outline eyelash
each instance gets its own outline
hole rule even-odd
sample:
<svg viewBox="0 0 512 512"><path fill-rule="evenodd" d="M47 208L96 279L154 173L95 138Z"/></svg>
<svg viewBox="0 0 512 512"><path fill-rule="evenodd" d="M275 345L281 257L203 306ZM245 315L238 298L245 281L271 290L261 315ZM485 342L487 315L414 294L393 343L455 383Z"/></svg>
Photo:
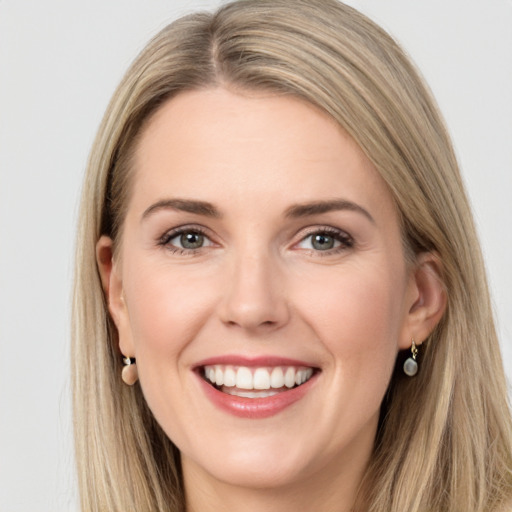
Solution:
<svg viewBox="0 0 512 512"><path fill-rule="evenodd" d="M333 238L335 242L339 242L339 246L326 250L304 249L311 254L322 257L337 254L355 246L354 239L347 233L338 229L330 227L322 227L320 228L312 228L295 246L304 242L308 239L314 236L323 235ZM172 253L179 255L194 255L198 253L207 246L202 246L195 249L177 247L171 244L170 241L184 234L194 234L202 236L211 243L211 241L204 229L198 226L183 226L167 232L158 239L158 245L164 247Z"/></svg>
<svg viewBox="0 0 512 512"><path fill-rule="evenodd" d="M322 227L320 228L312 228L311 231L301 238L299 244L304 242L314 236L321 235L325 235L334 239L335 242L339 242L339 246L326 250L305 249L310 253L320 257L331 256L342 252L354 247L355 243L353 238L347 233L341 230L331 227Z"/></svg>
<svg viewBox="0 0 512 512"><path fill-rule="evenodd" d="M167 232L159 238L158 245L164 247L172 253L179 255L195 255L205 247L203 246L196 249L191 249L179 247L170 244L170 241L184 234L194 234L203 236L205 239L210 240L205 230L198 226L183 226Z"/></svg>

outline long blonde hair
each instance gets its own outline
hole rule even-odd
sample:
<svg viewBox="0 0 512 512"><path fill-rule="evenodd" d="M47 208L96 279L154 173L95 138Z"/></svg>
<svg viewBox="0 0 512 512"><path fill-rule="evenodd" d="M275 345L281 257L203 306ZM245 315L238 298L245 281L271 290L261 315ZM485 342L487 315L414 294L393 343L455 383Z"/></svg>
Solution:
<svg viewBox="0 0 512 512"><path fill-rule="evenodd" d="M138 385L128 388L120 381L121 363L116 330L109 316L95 260L95 244L103 233L117 240L129 198L132 154L142 127L161 104L181 91L224 84L241 89L261 89L298 96L326 111L350 134L376 166L391 190L402 218L404 243L412 256L423 251L436 251L442 262L448 307L440 324L422 347L419 374L411 380L395 371L383 407L374 453L361 488L360 505L369 512L412 511L480 512L500 510L512 503L512 429L505 381L482 258L464 188L446 129L428 89L400 48L382 29L353 9L333 0L240 0L226 5L213 14L200 13L182 18L161 31L135 60L115 92L101 125L91 153L83 190L76 257L72 361L76 451L82 508L86 511L180 511L185 509L178 451L153 419Z"/></svg>

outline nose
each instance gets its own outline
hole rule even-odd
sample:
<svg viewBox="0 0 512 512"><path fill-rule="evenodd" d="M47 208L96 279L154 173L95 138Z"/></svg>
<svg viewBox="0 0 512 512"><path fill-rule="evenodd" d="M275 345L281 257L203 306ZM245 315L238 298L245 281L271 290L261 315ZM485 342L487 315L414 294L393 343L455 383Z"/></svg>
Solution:
<svg viewBox="0 0 512 512"><path fill-rule="evenodd" d="M284 326L289 320L289 307L285 291L283 275L279 268L279 262L274 261L271 255L263 253L259 255L239 255L236 259L227 275L220 311L221 318L224 323L231 326L237 326L248 331L268 332Z"/></svg>

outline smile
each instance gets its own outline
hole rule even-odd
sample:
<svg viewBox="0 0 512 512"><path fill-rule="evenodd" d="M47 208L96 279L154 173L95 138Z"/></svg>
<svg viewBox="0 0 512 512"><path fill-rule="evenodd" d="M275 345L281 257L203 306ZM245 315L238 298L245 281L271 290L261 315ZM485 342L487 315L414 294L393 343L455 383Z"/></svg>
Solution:
<svg viewBox="0 0 512 512"><path fill-rule="evenodd" d="M313 368L289 366L263 367L253 367L225 365L208 365L203 368L204 378L219 390L230 395L248 398L263 398L275 395L304 384L312 377L314 372Z"/></svg>
<svg viewBox="0 0 512 512"><path fill-rule="evenodd" d="M221 355L198 362L193 369L204 396L219 410L225 413L247 419L262 419L271 417L285 411L301 401L315 389L322 373L321 368L306 361L274 356L249 357L236 355Z"/></svg>

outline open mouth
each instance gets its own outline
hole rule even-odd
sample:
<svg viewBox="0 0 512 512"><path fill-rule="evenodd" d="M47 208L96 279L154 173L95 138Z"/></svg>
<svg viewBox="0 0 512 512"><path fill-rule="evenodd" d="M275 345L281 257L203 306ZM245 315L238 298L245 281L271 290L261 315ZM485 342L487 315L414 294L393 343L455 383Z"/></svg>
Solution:
<svg viewBox="0 0 512 512"><path fill-rule="evenodd" d="M264 398L276 395L298 387L310 380L317 370L311 367L284 366L264 367L253 367L216 364L217 365L207 365L200 368L200 373L206 382L225 394L246 398Z"/></svg>

